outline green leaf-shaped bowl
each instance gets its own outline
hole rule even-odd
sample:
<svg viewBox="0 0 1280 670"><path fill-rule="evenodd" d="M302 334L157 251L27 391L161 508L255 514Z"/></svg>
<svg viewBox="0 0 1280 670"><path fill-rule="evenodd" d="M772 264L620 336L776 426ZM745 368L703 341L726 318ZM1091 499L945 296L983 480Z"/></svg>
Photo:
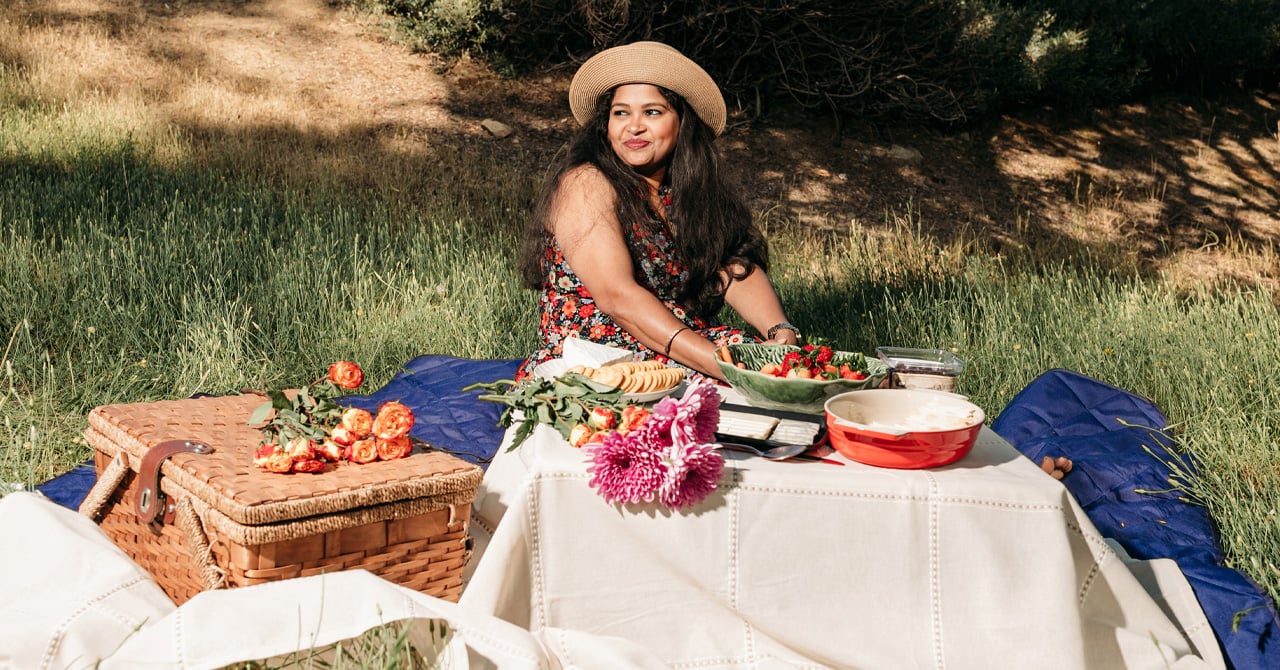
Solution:
<svg viewBox="0 0 1280 670"><path fill-rule="evenodd" d="M719 368L728 382L751 406L812 414L822 414L824 404L829 397L853 390L878 387L888 373L888 367L883 361L855 352L836 351L832 364L848 363L867 372L867 378L862 380L837 379L833 380L821 380L797 378L781 378L758 372L761 367L770 363L779 364L787 352L800 350L795 346L771 344L740 344L727 346L734 361L745 365L746 370L724 361L718 361Z"/></svg>

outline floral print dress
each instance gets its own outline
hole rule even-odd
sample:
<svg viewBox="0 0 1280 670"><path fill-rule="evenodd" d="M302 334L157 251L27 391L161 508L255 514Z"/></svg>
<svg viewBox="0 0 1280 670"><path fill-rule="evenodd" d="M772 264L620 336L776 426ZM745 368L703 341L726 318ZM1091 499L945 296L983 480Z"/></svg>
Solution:
<svg viewBox="0 0 1280 670"><path fill-rule="evenodd" d="M564 342L570 338L582 338L598 343L636 351L636 359L670 360L659 353L648 349L597 307L593 298L567 263L554 237L548 236L543 261L547 274L542 286L540 334L543 345L524 362L517 373L517 379L529 375L537 364L562 356ZM670 228L661 218L655 216L649 221L636 224L627 231L626 239L633 260L634 280L663 302L676 318L718 346L758 341L749 334L697 316L676 301L675 296L688 277L687 269L677 258Z"/></svg>

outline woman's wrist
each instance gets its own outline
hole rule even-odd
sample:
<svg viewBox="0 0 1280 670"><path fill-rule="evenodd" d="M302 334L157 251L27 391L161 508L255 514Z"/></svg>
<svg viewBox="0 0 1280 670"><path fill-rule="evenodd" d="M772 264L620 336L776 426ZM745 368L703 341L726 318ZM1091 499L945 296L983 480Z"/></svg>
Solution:
<svg viewBox="0 0 1280 670"><path fill-rule="evenodd" d="M667 358L699 372L709 377L724 381L723 376L716 361L715 344L703 337L698 331L686 326L682 326L674 331L669 335L665 354Z"/></svg>
<svg viewBox="0 0 1280 670"><path fill-rule="evenodd" d="M670 358L671 347L675 340L681 333L691 329L687 326L682 325L671 333L666 342L664 349L664 356Z"/></svg>
<svg viewBox="0 0 1280 670"><path fill-rule="evenodd" d="M798 327L795 326L786 321L781 321L768 329L765 336L765 340L774 340L779 330L788 330L793 332L797 341L802 340L802 334Z"/></svg>

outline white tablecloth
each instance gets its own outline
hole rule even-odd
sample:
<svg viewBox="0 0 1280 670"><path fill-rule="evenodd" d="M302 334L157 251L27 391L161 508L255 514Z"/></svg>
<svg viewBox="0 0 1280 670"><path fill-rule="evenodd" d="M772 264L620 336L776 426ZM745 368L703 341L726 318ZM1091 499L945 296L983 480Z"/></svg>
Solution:
<svg viewBox="0 0 1280 670"><path fill-rule="evenodd" d="M489 468L472 516L478 551L461 604L472 612L491 614L530 631L571 631L631 641L676 667L1005 668L1158 668L1223 667L1220 652L1187 584L1171 561L1141 563L1133 571L1099 534L1063 486L986 428L972 453L952 466L928 470L889 470L854 463L770 462L730 452L719 489L697 507L680 514L655 506L608 505L589 487L584 454L541 426L518 451L501 452Z"/></svg>

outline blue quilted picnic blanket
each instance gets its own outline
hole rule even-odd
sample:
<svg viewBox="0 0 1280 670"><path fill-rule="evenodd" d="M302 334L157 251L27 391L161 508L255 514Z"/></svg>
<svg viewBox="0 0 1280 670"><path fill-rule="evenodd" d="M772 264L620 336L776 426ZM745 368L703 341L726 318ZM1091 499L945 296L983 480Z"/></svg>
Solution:
<svg viewBox="0 0 1280 670"><path fill-rule="evenodd" d="M1223 554L1214 523L1204 507L1187 501L1177 492L1169 491L1169 476L1176 470L1189 474L1196 472L1192 455L1177 453L1171 439L1161 431L1169 425L1163 413L1147 399L1071 371L1053 369L1034 380L1014 398L993 423L991 428L1036 463L1045 455L1064 455L1072 459L1075 467L1063 482L1102 534L1117 541L1135 559L1171 558L1176 561L1188 580L1220 642L1229 666L1242 670L1280 669L1280 618L1271 599L1244 574L1222 565Z"/></svg>
<svg viewBox="0 0 1280 670"><path fill-rule="evenodd" d="M382 388L367 396L344 396L341 403L375 412L380 405L389 401L399 401L414 410L415 422L410 434L433 446L485 467L500 445L505 430L497 426L504 405L475 399L479 392L461 393L462 389L474 383L511 379L522 360L479 360L440 355L424 355L412 360Z"/></svg>

